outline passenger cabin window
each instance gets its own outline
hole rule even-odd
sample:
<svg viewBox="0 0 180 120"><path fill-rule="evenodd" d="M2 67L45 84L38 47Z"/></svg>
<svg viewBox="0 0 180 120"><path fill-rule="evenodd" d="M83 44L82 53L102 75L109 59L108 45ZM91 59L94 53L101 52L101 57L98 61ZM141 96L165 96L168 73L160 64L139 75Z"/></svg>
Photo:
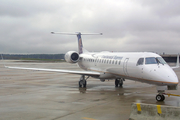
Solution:
<svg viewBox="0 0 180 120"><path fill-rule="evenodd" d="M145 60L145 64L157 64L157 61L155 57L149 57L145 58L146 62Z"/></svg>
<svg viewBox="0 0 180 120"><path fill-rule="evenodd" d="M137 65L143 65L144 61L144 58L139 58L138 63L137 61Z"/></svg>

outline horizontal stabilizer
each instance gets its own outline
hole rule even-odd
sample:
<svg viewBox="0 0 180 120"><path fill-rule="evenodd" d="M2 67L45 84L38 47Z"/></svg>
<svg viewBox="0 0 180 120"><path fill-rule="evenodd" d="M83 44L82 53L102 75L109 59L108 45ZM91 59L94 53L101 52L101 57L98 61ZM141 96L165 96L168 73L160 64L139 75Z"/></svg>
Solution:
<svg viewBox="0 0 180 120"><path fill-rule="evenodd" d="M82 33L78 32L72 33L58 32L51 32L51 34L58 34L71 35L79 35L77 34L86 35L103 35L103 33Z"/></svg>
<svg viewBox="0 0 180 120"><path fill-rule="evenodd" d="M79 54L82 54L84 52L83 49L84 51L82 40L81 35L102 35L102 33L84 33L78 32L72 33L58 32L51 32L51 34L57 34L70 35L76 35L78 39L78 50ZM85 51L87 54L87 50L85 50Z"/></svg>

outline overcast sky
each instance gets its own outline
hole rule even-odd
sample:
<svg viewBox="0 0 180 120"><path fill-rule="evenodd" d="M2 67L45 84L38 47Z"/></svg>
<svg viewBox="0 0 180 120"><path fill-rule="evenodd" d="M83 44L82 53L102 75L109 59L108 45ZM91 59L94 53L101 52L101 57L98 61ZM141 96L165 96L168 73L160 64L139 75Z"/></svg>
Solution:
<svg viewBox="0 0 180 120"><path fill-rule="evenodd" d="M103 35L95 36L87 35L89 36L82 36L84 47L89 51L128 51L151 51L159 53L180 53L180 0L1 0L0 7L0 52L7 53L55 53L53 54L62 53L72 50L77 50L77 40L76 36L60 35L59 34L55 35L50 34L50 32L70 32L93 33L103 33Z"/></svg>

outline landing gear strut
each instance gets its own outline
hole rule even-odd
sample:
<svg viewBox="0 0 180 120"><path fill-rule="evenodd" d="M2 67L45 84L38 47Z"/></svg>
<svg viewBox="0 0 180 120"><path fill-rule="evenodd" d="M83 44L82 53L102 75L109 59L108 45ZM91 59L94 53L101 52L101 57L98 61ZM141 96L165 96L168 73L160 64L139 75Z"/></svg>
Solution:
<svg viewBox="0 0 180 120"><path fill-rule="evenodd" d="M88 76L85 80L85 75L82 75L80 78L79 84L79 88L83 88L82 87L86 88L87 83L86 80L90 77Z"/></svg>
<svg viewBox="0 0 180 120"><path fill-rule="evenodd" d="M125 81L125 79L123 78L119 78L121 79L115 79L115 87L121 86L120 87L124 86L123 85L123 81Z"/></svg>
<svg viewBox="0 0 180 120"><path fill-rule="evenodd" d="M160 102L160 101L164 101L165 100L165 96L163 95L164 91L163 89L162 91L158 91L158 93L160 94L156 95L156 100Z"/></svg>

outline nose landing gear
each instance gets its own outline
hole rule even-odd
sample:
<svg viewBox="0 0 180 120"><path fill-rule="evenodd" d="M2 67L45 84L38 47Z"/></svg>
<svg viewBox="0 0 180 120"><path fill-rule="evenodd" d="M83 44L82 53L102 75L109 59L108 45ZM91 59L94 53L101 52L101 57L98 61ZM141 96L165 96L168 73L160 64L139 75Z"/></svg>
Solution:
<svg viewBox="0 0 180 120"><path fill-rule="evenodd" d="M158 90L158 93L160 94L156 95L156 100L160 102L161 100L161 102L165 100L164 92L166 91L163 90Z"/></svg>

